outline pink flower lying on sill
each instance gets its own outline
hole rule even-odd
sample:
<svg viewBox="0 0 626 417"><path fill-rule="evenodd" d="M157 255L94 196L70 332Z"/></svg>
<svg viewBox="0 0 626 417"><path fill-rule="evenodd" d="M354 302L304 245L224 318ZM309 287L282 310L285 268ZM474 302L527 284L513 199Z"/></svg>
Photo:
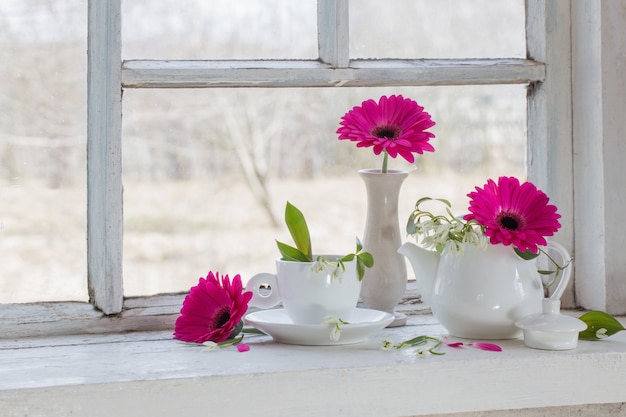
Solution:
<svg viewBox="0 0 626 417"><path fill-rule="evenodd" d="M200 278L198 284L192 288L184 300L180 315L176 320L174 332L174 338L181 341L201 344L207 342L218 344L234 337L241 329L242 319L248 308L248 303L252 296L252 292L243 292L243 288L240 275L235 275L231 281L228 275L220 277L219 273L209 272L206 278Z"/></svg>

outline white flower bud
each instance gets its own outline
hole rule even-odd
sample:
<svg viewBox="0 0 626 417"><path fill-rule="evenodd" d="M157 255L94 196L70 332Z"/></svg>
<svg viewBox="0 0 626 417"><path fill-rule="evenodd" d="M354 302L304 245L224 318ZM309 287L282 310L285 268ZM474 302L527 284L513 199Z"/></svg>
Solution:
<svg viewBox="0 0 626 417"><path fill-rule="evenodd" d="M601 328L596 331L595 336L599 339L607 338L608 337L607 333L607 329L603 328Z"/></svg>

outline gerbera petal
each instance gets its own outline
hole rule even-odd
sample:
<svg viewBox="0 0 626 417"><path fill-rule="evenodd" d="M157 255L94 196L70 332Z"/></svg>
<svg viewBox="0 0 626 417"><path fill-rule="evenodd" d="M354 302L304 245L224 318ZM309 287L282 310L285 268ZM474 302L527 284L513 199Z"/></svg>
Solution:
<svg viewBox="0 0 626 417"><path fill-rule="evenodd" d="M250 350L250 346L248 344L244 343L240 343L236 345L237 350L240 352L246 352Z"/></svg>
<svg viewBox="0 0 626 417"><path fill-rule="evenodd" d="M442 339L447 346L456 348L461 347L465 344L464 343L459 341L455 342L450 341L446 336L443 336Z"/></svg>
<svg viewBox="0 0 626 417"><path fill-rule="evenodd" d="M399 148L401 149L398 149L398 154L402 156L407 162L412 163L414 162L414 155L408 150L403 148Z"/></svg>
<svg viewBox="0 0 626 417"><path fill-rule="evenodd" d="M362 113L366 121L372 125L378 125L384 123L384 118L380 111L377 103L374 100L370 99L362 103Z"/></svg>
<svg viewBox="0 0 626 417"><path fill-rule="evenodd" d="M397 157L398 153L398 151L397 147L393 144L391 142L391 144L387 142L386 144L385 142L385 149L389 155L389 156L393 158Z"/></svg>
<svg viewBox="0 0 626 417"><path fill-rule="evenodd" d="M379 155L384 149L384 146L380 145L374 145L373 150L375 154L375 155ZM359 144L357 144L357 147L359 147ZM367 145L362 145L365 146Z"/></svg>
<svg viewBox="0 0 626 417"><path fill-rule="evenodd" d="M492 351L496 351L498 352L502 351L502 348L498 345L490 343L476 342L472 343L469 343L469 345L484 350Z"/></svg>

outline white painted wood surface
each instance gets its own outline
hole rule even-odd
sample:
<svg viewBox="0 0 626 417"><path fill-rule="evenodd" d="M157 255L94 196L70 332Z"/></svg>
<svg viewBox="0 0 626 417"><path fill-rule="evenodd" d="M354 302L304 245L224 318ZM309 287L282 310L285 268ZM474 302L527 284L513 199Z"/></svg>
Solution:
<svg viewBox="0 0 626 417"><path fill-rule="evenodd" d="M121 119L122 115L121 100L122 96L121 81L121 33L120 0L109 1L89 1L88 8L89 35L88 40L88 94L87 111L88 115L87 174L87 238L89 294L92 302L107 315L121 312L123 302L122 275L122 196Z"/></svg>
<svg viewBox="0 0 626 417"><path fill-rule="evenodd" d="M493 84L520 84L545 80L545 68L542 63L521 59L430 59L426 60L394 59L373 59L371 60L351 60L348 68L339 68L317 61L280 61L276 60L256 61L175 61L143 60L126 60L122 66L122 83L125 88L196 88L219 87L356 87L379 86L468 85Z"/></svg>
<svg viewBox="0 0 626 417"><path fill-rule="evenodd" d="M1 325L0 340L50 336L103 334L136 331L153 331L173 328L175 320L179 314L185 294L129 298L125 300L123 311L115 315L105 315L89 304L73 302L69 303L60 302L13 305L0 304L0 321ZM415 281L409 281L405 294L396 310L408 314L429 314L429 307L421 303L421 299Z"/></svg>
<svg viewBox="0 0 626 417"><path fill-rule="evenodd" d="M3 416L168 416L182 415L263 416L343 416L374 417L422 415L586 404L626 402L626 333L598 342L581 342L576 350L557 352L532 350L524 347L521 340L499 341L504 352L488 352L469 347L459 349L445 348L446 355L421 358L412 349L388 352L380 349L382 338L398 342L421 334L442 335L444 330L428 315L410 317L407 327L382 330L365 343L338 347L310 347L275 344L266 336L251 336L246 338L252 349L244 354L232 349L204 353L201 347L182 344L172 340L170 332L140 333L0 341L0 401Z"/></svg>
<svg viewBox="0 0 626 417"><path fill-rule="evenodd" d="M626 247L626 190L624 182L626 174L626 0L601 2L602 30L602 91L608 92L603 95L601 110L603 138L602 142L605 197L603 201L606 238L605 242L606 266L605 282L606 292L605 309L615 314L626 314L626 257L623 252ZM623 226L616 229L615 224Z"/></svg>
<svg viewBox="0 0 626 417"><path fill-rule="evenodd" d="M574 208L573 199L572 152L571 75L570 2L562 1L528 0L526 6L528 19L526 23L528 58L546 63L546 80L541 83L531 83L528 89L528 178L550 196L551 203L556 205L561 216L560 222L562 227L555 237L576 259L578 254L574 254ZM562 304L570 308L575 306L574 285L572 281L562 298Z"/></svg>
<svg viewBox="0 0 626 417"><path fill-rule="evenodd" d="M0 305L0 321L2 325L0 335L0 339L15 339L33 337L67 335L94 334L101 334L142 330L161 330L171 328L180 310L185 295L164 295L151 297L125 299L123 311L115 315L106 315L96 309L88 303L70 302L56 302L13 305Z"/></svg>
<svg viewBox="0 0 626 417"><path fill-rule="evenodd" d="M349 62L349 28L348 19L349 7L348 0L318 0L318 35L319 57L321 61L330 65L343 68L348 66Z"/></svg>
<svg viewBox="0 0 626 417"><path fill-rule="evenodd" d="M579 303L585 308L606 310L616 314L626 314L626 258L623 253L626 242L626 190L624 184L626 173L626 148L625 144L626 116L626 1L606 1L598 2L585 0L573 3L573 70L574 92L573 108L574 174L576 218L576 287Z"/></svg>

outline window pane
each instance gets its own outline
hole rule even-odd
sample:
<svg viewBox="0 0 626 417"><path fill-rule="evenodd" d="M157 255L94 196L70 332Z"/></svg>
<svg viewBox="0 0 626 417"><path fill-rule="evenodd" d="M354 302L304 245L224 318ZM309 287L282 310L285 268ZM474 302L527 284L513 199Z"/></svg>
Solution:
<svg viewBox="0 0 626 417"><path fill-rule="evenodd" d="M122 42L124 59L314 59L318 57L317 47L317 0L210 0L186 0L182 2L177 0L133 0L122 2Z"/></svg>
<svg viewBox="0 0 626 417"><path fill-rule="evenodd" d="M350 57L355 58L494 58L498 57L517 58L525 58L525 23L524 0L387 0L383 2L378 0L350 0Z"/></svg>
<svg viewBox="0 0 626 417"><path fill-rule="evenodd" d="M0 46L4 65L0 65L0 150L0 303L63 300L87 300L86 261L86 199L85 182L86 102L86 0L70 0L55 2L44 0L0 1Z"/></svg>
<svg viewBox="0 0 626 417"><path fill-rule="evenodd" d="M124 259L124 283L127 296L186 290L210 270L231 274L240 273L245 280L255 273L274 270L274 259L278 257L274 239L290 240L282 219L285 202L289 200L304 212L312 232L314 249L319 252L348 252L353 250L355 236L362 237L365 219L365 189L356 171L363 168L379 167L382 161L369 149L357 149L353 143L337 140L336 130L341 116L352 107L369 98L401 93L423 105L437 123L433 130L437 137L433 142L437 152L419 156L414 166L398 159L390 161L390 167L412 171L401 190L400 220L403 224L416 200L425 195L450 199L459 215L466 211L468 201L465 195L489 178L507 174L525 178L525 87L520 85L427 88L293 89L130 90L125 92L123 142L125 202Z"/></svg>

